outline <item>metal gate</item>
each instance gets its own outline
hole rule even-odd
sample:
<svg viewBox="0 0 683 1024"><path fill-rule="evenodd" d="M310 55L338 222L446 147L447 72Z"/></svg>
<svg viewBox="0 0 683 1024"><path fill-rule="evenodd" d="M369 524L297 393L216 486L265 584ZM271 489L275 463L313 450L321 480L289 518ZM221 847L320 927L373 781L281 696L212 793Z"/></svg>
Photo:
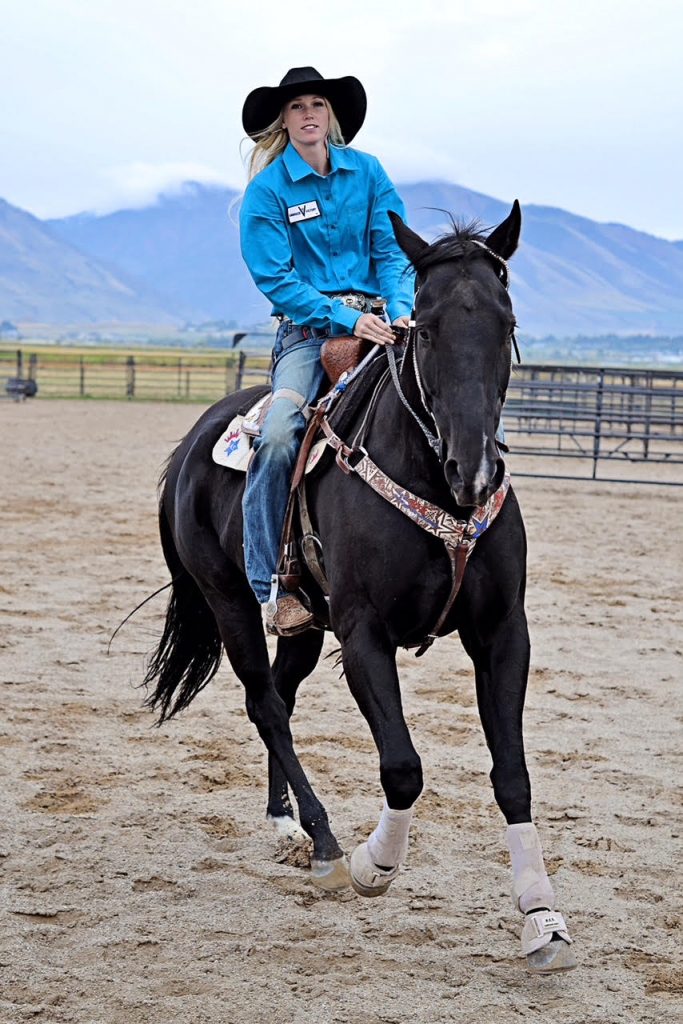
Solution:
<svg viewBox="0 0 683 1024"><path fill-rule="evenodd" d="M515 468L515 475L552 476L570 479L608 479L614 482L683 484L683 373L631 368L599 368L535 365L514 367L504 410L506 436L517 464L523 459L561 459L574 469L573 473L549 472L546 466L538 464L538 470L521 471ZM634 469L659 466L675 467L673 473L633 476ZM584 460L588 473L577 472L577 460ZM614 475L615 463L622 468Z"/></svg>

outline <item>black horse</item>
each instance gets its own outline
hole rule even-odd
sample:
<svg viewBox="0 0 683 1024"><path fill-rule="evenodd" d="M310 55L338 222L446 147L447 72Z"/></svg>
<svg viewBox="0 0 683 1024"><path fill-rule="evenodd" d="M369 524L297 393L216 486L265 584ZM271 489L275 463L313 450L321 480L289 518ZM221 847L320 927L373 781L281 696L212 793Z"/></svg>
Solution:
<svg viewBox="0 0 683 1024"><path fill-rule="evenodd" d="M213 464L212 445L248 396L242 393L225 397L206 412L173 453L161 484L160 523L162 546L173 580L163 635L145 680L155 687L147 702L166 720L187 705L215 674L224 649L246 692L246 708L269 752L268 817L285 833L296 833L289 789L298 804L301 825L313 842L312 871L316 883L333 890L351 882L364 896L384 893L405 856L411 811L423 787L422 768L403 715L395 658L397 647L417 642L432 630L452 591L452 568L442 541L419 528L353 473L344 475L331 458L307 487L311 515L322 543L330 591L329 606L309 580L306 587L318 618L328 622L339 641L346 679L377 745L386 804L374 835L353 853L350 869L295 753L289 724L298 685L316 668L324 633L315 629L278 641L276 657L270 666L259 605L244 576L241 501L245 476ZM517 247L522 222L517 202L508 218L486 237L472 228L458 228L430 245L391 214L396 239L416 269L415 321L399 377L407 406L393 385L378 394L365 443L374 461L394 481L456 517L465 519L500 487L506 469L495 439L510 373L514 320L507 289L507 260ZM565 970L575 965L562 915L553 914L553 897L531 815L531 794L523 747L522 716L529 662L529 640L524 608L526 540L518 503L511 487L496 519L478 541L466 568L460 591L438 634L456 631L474 664L480 716L493 763L491 777L496 799L506 819L517 905L527 916L521 942L533 970ZM431 446L412 413L428 420L439 441ZM363 412L347 428L347 439L357 431Z"/></svg>

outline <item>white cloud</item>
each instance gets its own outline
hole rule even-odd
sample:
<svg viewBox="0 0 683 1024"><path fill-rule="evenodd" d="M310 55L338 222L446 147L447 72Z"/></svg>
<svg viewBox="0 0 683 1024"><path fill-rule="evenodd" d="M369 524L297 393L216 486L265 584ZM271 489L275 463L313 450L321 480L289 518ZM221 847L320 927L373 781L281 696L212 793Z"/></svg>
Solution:
<svg viewBox="0 0 683 1024"><path fill-rule="evenodd" d="M142 162L133 162L128 164L115 166L105 169L100 173L106 184L103 190L102 199L94 205L93 212L104 213L117 209L143 207L155 201L162 193L169 194L179 191L185 182L199 182L203 184L229 185L225 175L213 168L197 163L187 162L154 164Z"/></svg>
<svg viewBox="0 0 683 1024"><path fill-rule="evenodd" d="M443 150L416 140L410 140L404 136L399 138L369 132L364 130L358 139L358 148L371 153L378 157L389 175L395 182L404 183L419 180L433 180L442 179L457 183L463 183L461 179L461 167L456 159Z"/></svg>

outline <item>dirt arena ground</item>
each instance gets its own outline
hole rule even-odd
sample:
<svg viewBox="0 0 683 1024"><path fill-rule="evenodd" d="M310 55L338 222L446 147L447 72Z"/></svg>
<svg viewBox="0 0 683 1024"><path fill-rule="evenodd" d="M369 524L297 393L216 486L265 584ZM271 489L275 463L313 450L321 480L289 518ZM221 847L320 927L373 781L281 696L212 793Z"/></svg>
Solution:
<svg viewBox="0 0 683 1024"><path fill-rule="evenodd" d="M156 731L140 702L144 659L162 625L165 595L145 606L106 653L110 632L135 604L167 579L155 532L155 483L163 457L202 411L198 406L42 401L0 404L1 656L0 1022L103 1024L439 1024L670 1022L683 1020L683 905L681 899L681 678L683 674L681 493L673 488L517 480L530 540L529 614L534 651L525 725L536 818L559 899L575 938L580 970L555 978L532 977L518 957L520 918L511 906L503 820L494 803L468 662L456 637L444 639L419 662L405 651L399 655L409 720L424 763L426 787L417 809L407 868L384 899L324 894L308 881L304 856L281 846L264 824L266 765L265 753L243 709L241 688L226 666L182 718ZM329 660L302 687L294 727L298 749L347 852L375 826L381 804L376 755L364 723Z"/></svg>

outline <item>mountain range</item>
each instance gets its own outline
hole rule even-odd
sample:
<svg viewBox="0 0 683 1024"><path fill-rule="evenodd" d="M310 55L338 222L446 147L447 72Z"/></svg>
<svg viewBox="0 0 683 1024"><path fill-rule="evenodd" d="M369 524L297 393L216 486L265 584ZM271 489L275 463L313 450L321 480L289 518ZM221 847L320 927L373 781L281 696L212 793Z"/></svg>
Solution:
<svg viewBox="0 0 683 1024"><path fill-rule="evenodd" d="M0 199L0 319L57 324L115 320L122 321L174 324L192 309L173 299L159 296L145 280L131 278L124 268L111 266L105 257L90 254L67 243L44 223L24 211Z"/></svg>
<svg viewBox="0 0 683 1024"><path fill-rule="evenodd" d="M225 320L246 326L267 322L270 307L252 283L239 254L236 191L218 186L189 183L144 208L121 210L106 215L84 214L42 221L0 199L0 320L69 323L112 321L165 324ZM524 205L522 242L511 263L513 303L521 331L528 335L683 334L683 242L666 241L619 224L602 224L550 206ZM450 227L450 214L461 220L479 219L486 227L496 225L508 214L511 204L447 182L430 181L398 186L412 227L429 239Z"/></svg>

